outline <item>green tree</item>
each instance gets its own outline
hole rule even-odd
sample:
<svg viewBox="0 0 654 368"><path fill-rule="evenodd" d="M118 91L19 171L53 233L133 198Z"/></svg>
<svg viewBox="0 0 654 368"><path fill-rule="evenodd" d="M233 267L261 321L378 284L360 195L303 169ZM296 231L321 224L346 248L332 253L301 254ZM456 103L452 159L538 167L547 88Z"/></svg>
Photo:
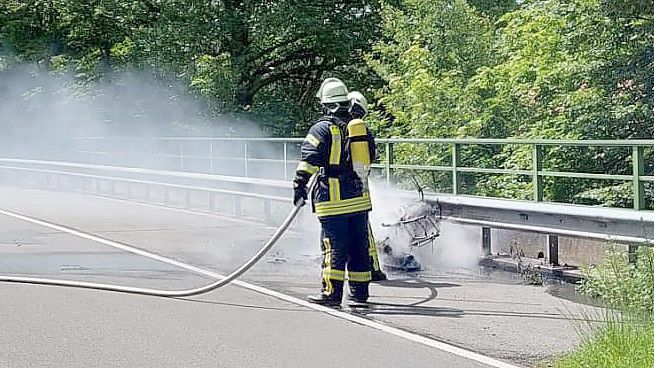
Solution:
<svg viewBox="0 0 654 368"><path fill-rule="evenodd" d="M147 0L113 0L91 1L55 0L21 1L13 0L1 6L2 19L0 35L3 44L26 61L36 61L57 70L74 69L81 80L89 81L110 76L112 72L133 68L144 68L155 71L160 77L185 80L195 92L211 101L207 106L220 112L239 111L267 117L284 124L279 130L289 134L297 124L301 129L312 116L314 92L324 75L337 74L354 83L370 84L380 82L362 66L362 56L368 50L379 31L379 0L297 2L287 0L273 1L240 1L182 0L161 1Z"/></svg>
<svg viewBox="0 0 654 368"><path fill-rule="evenodd" d="M474 93L485 96L482 103L484 113L472 128L470 135L489 125L501 126L514 137L588 139L639 138L652 137L654 132L651 122L652 100L652 65L651 54L652 20L631 14L628 18L617 14L599 0L583 0L567 1L551 0L534 2L504 16L496 45L500 62L493 66L481 69L471 84ZM591 172L627 173L630 167L625 165L629 152L615 152L600 150L560 149L550 152L545 163L545 169L561 171L581 170ZM546 195L552 200L571 200L577 193L602 187L601 183L571 179L548 181ZM531 154L528 150L514 151L510 146L502 154L504 166L511 168L524 168L530 166ZM480 185L480 189L487 194L496 194L498 189L515 183L516 178L495 177ZM528 177L513 194L528 198L531 189Z"/></svg>
<svg viewBox="0 0 654 368"><path fill-rule="evenodd" d="M51 55L59 53L62 47L62 36L57 23L58 12L53 1L43 0L37 0L29 2L14 0L0 1L0 49L4 48L6 52L10 52L15 55L19 55L21 60L32 62L41 61Z"/></svg>
<svg viewBox="0 0 654 368"><path fill-rule="evenodd" d="M528 1L520 5L511 2L406 0L400 6L384 8L384 39L375 46L369 62L388 84L378 92L386 117L377 120L378 130L389 136L444 137L506 137L574 139L645 138L654 136L652 120L653 42L652 7L639 0L624 0L616 4L601 0L556 0ZM629 174L628 151L592 149L553 149L547 151L544 165L546 170L601 172ZM629 186L574 179L547 180L546 198L554 200L597 200L599 194L629 195ZM463 165L479 167L502 167L510 169L530 169L531 149L506 146L500 150L492 147L463 147L462 156L467 158ZM464 189L471 193L526 198L532 197L531 178L505 175L464 175ZM418 163L449 164L452 152L443 147L422 147L399 145L396 150L401 163ZM452 178L422 175L437 190L446 189ZM494 6L503 4L507 7L494 13ZM623 199L611 203L629 203Z"/></svg>
<svg viewBox="0 0 654 368"><path fill-rule="evenodd" d="M382 11L383 39L375 45L368 64L386 81L386 86L379 91L379 103L384 109L384 113L373 124L379 133L392 137L452 137L461 135L466 127L479 113L475 101L477 97L469 94L467 86L471 77L476 74L477 69L492 62L492 28L489 18L475 10L464 0L448 1L414 0L405 2L400 6L385 6ZM450 159L450 147L397 145L396 150L399 163L414 164L421 163L442 164ZM432 189L443 190L451 180L441 176L428 175L422 178Z"/></svg>
<svg viewBox="0 0 654 368"><path fill-rule="evenodd" d="M518 1L514 0L468 0L468 3L473 7L479 11L495 19L509 12L516 10L519 6Z"/></svg>

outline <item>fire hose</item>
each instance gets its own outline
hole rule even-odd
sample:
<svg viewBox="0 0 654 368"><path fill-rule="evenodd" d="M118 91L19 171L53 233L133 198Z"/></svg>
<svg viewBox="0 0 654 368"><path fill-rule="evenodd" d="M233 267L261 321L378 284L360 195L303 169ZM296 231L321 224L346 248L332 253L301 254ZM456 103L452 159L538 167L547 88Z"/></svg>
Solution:
<svg viewBox="0 0 654 368"><path fill-rule="evenodd" d="M242 275L257 263L277 242L286 231L297 216L305 201L296 203L283 222L260 250L239 268L223 278L207 285L192 289L184 290L165 290L133 287L109 284L55 279L0 275L0 282L4 282L30 284L67 287L99 290L143 295L175 298L193 296L210 292L228 284ZM310 193L318 177L314 174L308 186Z"/></svg>

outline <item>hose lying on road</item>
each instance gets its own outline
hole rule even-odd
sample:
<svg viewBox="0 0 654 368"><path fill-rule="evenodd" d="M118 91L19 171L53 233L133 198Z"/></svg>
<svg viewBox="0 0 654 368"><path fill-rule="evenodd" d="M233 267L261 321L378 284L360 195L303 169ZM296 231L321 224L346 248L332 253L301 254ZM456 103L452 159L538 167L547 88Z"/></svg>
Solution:
<svg viewBox="0 0 654 368"><path fill-rule="evenodd" d="M0 282L6 282L58 286L100 290L153 296L168 297L187 297L207 293L226 285L240 276L256 264L276 243L295 219L301 208L304 203L295 204L295 205L284 221L261 249L256 254L240 267L232 273L217 281L207 285L193 289L183 290L164 290L132 287L109 284L86 282L41 278L0 275ZM309 184L309 188L312 188L316 181L316 175L313 176Z"/></svg>

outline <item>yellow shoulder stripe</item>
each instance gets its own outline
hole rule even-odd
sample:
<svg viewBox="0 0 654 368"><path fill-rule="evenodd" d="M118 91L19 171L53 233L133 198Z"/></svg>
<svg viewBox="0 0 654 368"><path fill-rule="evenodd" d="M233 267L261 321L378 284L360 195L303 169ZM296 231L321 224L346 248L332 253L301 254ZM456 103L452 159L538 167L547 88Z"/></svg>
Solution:
<svg viewBox="0 0 654 368"><path fill-rule="evenodd" d="M313 175L314 174L319 171L319 167L312 165L305 161L300 161L297 167L296 171L301 171L306 172Z"/></svg>
<svg viewBox="0 0 654 368"><path fill-rule="evenodd" d="M317 147L320 145L321 141L313 135L312 134L308 134L305 139L308 142L315 147Z"/></svg>

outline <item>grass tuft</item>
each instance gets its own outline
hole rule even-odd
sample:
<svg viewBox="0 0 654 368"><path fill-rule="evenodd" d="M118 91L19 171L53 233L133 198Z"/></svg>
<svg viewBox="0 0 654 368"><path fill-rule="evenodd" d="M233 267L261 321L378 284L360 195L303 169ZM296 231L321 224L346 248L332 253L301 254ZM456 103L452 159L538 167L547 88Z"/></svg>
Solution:
<svg viewBox="0 0 654 368"><path fill-rule="evenodd" d="M642 248L638 251L636 263L629 263L627 254L613 247L609 249L607 256L603 263L585 271L585 279L580 289L583 293L603 300L616 310L606 310L605 323L588 330L581 345L572 353L563 357L551 365L556 368L654 368L654 249Z"/></svg>
<svg viewBox="0 0 654 368"><path fill-rule="evenodd" d="M654 368L654 320L650 317L646 319L631 319L624 321L610 321L598 329L592 337L585 340L575 352L554 363L553 368L600 368L604 367L619 368Z"/></svg>

